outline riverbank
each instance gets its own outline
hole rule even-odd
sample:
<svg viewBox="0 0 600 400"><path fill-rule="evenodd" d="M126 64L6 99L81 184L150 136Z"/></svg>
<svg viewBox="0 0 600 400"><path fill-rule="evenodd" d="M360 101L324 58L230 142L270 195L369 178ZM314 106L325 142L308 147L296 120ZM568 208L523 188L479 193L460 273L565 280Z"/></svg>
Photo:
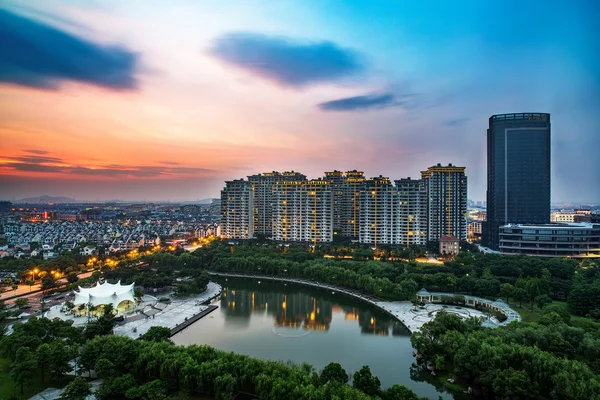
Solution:
<svg viewBox="0 0 600 400"><path fill-rule="evenodd" d="M385 301L376 297L369 295L350 289L338 286L304 279L262 275L231 273L212 271L207 271L209 275L236 278L250 278L250 279L278 281L303 285L329 290L333 292L345 294L373 305L392 316L399 321L412 333L416 332L426 323L434 319L437 312L442 310L459 315L461 318L480 317L488 322L487 316L482 312L473 308L462 307L458 306L448 306L441 304L428 303L426 307L415 308L411 302L405 301ZM436 293L436 295L444 295L453 296L450 293ZM487 324L492 327L503 325L501 324ZM488 300L477 298L482 301L490 302ZM519 314L513 311L517 316Z"/></svg>
<svg viewBox="0 0 600 400"><path fill-rule="evenodd" d="M387 313L399 321L412 333L418 330L426 322L416 321L412 322L412 315L411 310L412 304L409 302L387 302L375 297L350 289L338 286L303 279L261 275L243 274L229 273L213 271L207 271L209 275L236 278L247 278L261 280L267 280L276 281L299 284L332 291L332 292L345 294L375 306Z"/></svg>

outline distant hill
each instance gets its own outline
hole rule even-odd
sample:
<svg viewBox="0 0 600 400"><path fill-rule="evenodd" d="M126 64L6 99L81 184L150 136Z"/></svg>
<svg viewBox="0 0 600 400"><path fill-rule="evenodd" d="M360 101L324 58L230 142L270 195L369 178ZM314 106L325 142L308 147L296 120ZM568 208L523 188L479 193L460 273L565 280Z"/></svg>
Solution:
<svg viewBox="0 0 600 400"><path fill-rule="evenodd" d="M62 204L75 203L78 201L74 199L66 197L55 197L44 195L43 196L26 198L18 200L16 203L27 204L51 204L49 203L58 204Z"/></svg>
<svg viewBox="0 0 600 400"><path fill-rule="evenodd" d="M197 202L200 204L208 204L213 203L211 202L215 199L211 198L207 198L209 199L202 199Z"/></svg>

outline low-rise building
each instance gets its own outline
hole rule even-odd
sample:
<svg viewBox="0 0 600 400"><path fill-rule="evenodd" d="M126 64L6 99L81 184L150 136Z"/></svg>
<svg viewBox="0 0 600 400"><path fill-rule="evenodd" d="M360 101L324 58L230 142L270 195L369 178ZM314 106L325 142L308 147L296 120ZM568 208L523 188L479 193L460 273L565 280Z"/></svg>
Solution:
<svg viewBox="0 0 600 400"><path fill-rule="evenodd" d="M509 224L500 227L500 253L505 254L524 254L533 256L548 257L593 258L600 258L600 224L584 223L557 223L555 224L536 224L532 225L518 224Z"/></svg>
<svg viewBox="0 0 600 400"><path fill-rule="evenodd" d="M440 254L445 255L455 255L459 253L460 247L460 242L458 238L452 236L444 235L439 240L439 248Z"/></svg>

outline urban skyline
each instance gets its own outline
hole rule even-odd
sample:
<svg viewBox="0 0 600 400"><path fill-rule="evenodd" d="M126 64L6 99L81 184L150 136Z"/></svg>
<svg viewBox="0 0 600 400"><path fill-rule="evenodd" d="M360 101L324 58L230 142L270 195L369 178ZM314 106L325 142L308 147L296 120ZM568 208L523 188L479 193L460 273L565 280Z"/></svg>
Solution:
<svg viewBox="0 0 600 400"><path fill-rule="evenodd" d="M0 186L5 200L50 194L89 200L191 200L216 196L222 181L254 171L300 170L312 177L332 166L346 171L359 167L368 175L418 176L418 166L452 162L468 167L471 198L484 199L486 183L485 132L488 116L504 112L543 112L553 114L552 195L553 202L600 202L600 176L594 152L600 145L595 114L600 105L598 35L593 16L598 15L598 4L587 1L552 7L546 3L506 1L499 5L473 1L399 5L394 2L274 3L257 1L250 3L149 2L143 11L126 3L117 2L5 1L0 9L1 39L31 44L12 47L0 56L0 134L4 145L0 152ZM82 63L77 54L88 54L93 63Z"/></svg>
<svg viewBox="0 0 600 400"><path fill-rule="evenodd" d="M302 173L293 171L273 172L251 175L244 179L226 181L220 197L221 216L220 231L225 238L242 240L263 238L281 242L327 243L339 239L356 241L363 244L382 245L423 246L442 237L467 240L467 178L465 168L449 164L445 167L439 163L422 171L420 179L405 178L393 181L381 175L367 178L362 171L326 171L323 177L309 179Z"/></svg>

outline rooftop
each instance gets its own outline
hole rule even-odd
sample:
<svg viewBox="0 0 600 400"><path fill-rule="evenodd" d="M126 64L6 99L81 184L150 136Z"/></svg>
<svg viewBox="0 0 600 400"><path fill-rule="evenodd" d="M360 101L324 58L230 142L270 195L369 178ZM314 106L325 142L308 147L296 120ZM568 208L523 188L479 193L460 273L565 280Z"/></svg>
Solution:
<svg viewBox="0 0 600 400"><path fill-rule="evenodd" d="M441 237L440 237L439 241L442 242L452 242L459 241L459 239L455 237L446 235Z"/></svg>
<svg viewBox="0 0 600 400"><path fill-rule="evenodd" d="M600 225L598 224L586 222L563 222L559 223L537 224L507 224L500 227L501 228L543 228L560 228L564 229L569 228L576 228L591 229L595 227L600 227Z"/></svg>

